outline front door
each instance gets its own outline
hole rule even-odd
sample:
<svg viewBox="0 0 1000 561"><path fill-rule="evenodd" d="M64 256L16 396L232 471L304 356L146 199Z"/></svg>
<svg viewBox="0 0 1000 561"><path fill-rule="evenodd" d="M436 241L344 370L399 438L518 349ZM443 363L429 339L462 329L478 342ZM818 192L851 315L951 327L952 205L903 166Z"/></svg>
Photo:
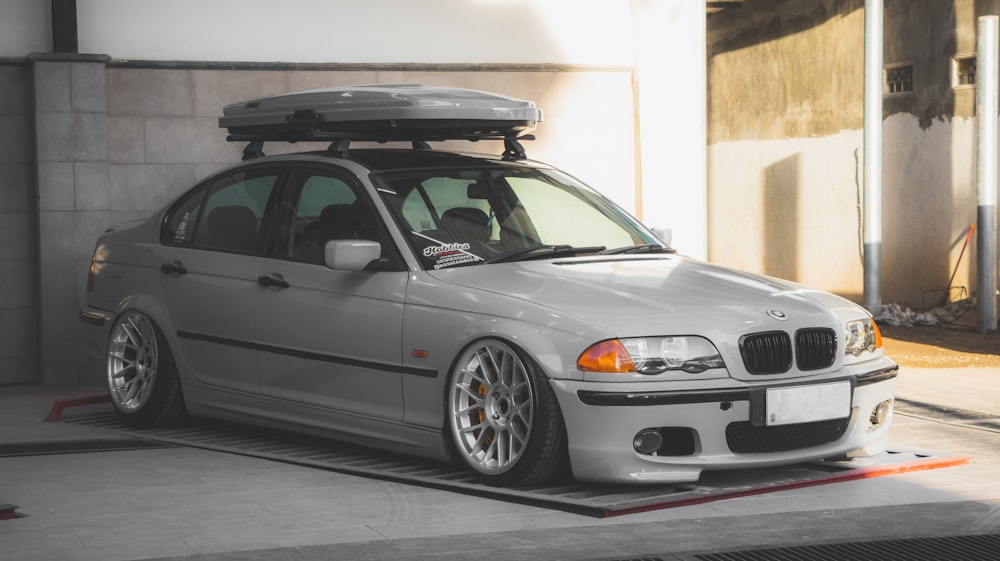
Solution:
<svg viewBox="0 0 1000 561"><path fill-rule="evenodd" d="M401 371L401 323L407 276L389 243L389 238L368 198L350 174L340 174L327 168L304 168L293 173L282 208L286 209L270 257L262 260L259 275L267 280L257 287L255 325L259 343L258 364L261 394L352 414L386 420L401 420L403 411ZM334 271L324 265L323 252L326 242L335 239L364 239L381 242L386 263L374 271Z"/></svg>

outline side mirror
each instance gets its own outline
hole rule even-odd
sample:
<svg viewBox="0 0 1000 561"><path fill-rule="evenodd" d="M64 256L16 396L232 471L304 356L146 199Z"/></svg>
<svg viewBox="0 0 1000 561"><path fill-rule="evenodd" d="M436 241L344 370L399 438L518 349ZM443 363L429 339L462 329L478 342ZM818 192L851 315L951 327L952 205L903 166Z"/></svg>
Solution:
<svg viewBox="0 0 1000 561"><path fill-rule="evenodd" d="M358 271L364 270L373 261L378 260L381 254L381 245L377 242L365 240L334 240L327 242L325 248L325 265L333 270Z"/></svg>
<svg viewBox="0 0 1000 561"><path fill-rule="evenodd" d="M652 231L666 246L670 247L672 244L672 229L668 228L653 228Z"/></svg>

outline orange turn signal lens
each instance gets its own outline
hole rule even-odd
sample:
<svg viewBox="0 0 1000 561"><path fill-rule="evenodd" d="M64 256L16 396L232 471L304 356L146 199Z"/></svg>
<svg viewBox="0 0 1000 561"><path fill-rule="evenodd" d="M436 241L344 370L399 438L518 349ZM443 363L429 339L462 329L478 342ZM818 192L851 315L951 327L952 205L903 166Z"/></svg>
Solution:
<svg viewBox="0 0 1000 561"><path fill-rule="evenodd" d="M578 369L585 371L612 373L630 373L636 371L635 366L629 354L619 340L608 340L593 345L581 354L577 362Z"/></svg>
<svg viewBox="0 0 1000 561"><path fill-rule="evenodd" d="M879 328L877 324L874 319L870 321L874 334L875 344L875 348L878 349L883 347L883 342L881 333Z"/></svg>

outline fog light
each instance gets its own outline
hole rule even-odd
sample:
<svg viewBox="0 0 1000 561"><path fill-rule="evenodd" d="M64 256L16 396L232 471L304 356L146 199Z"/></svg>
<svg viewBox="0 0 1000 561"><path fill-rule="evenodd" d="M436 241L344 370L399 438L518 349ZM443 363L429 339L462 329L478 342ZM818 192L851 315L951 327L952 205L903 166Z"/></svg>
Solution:
<svg viewBox="0 0 1000 561"><path fill-rule="evenodd" d="M654 453L662 446L663 442L662 437L658 431L654 429L643 429L635 435L633 442L634 449L639 453L648 455Z"/></svg>
<svg viewBox="0 0 1000 561"><path fill-rule="evenodd" d="M876 405L871 414L870 419L871 426L878 426L885 422L892 408L892 404L891 400L886 400Z"/></svg>

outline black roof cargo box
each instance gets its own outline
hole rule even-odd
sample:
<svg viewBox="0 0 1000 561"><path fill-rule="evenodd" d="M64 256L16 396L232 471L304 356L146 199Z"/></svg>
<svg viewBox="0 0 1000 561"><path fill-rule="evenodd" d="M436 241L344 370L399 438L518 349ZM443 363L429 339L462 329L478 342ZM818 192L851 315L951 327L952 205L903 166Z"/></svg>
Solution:
<svg viewBox="0 0 1000 561"><path fill-rule="evenodd" d="M346 139L360 141L382 141L512 139L528 135L542 119L542 112L532 102L475 90L417 85L364 85L305 91L266 97L227 105L219 122L219 127L228 129L230 141L298 141Z"/></svg>

